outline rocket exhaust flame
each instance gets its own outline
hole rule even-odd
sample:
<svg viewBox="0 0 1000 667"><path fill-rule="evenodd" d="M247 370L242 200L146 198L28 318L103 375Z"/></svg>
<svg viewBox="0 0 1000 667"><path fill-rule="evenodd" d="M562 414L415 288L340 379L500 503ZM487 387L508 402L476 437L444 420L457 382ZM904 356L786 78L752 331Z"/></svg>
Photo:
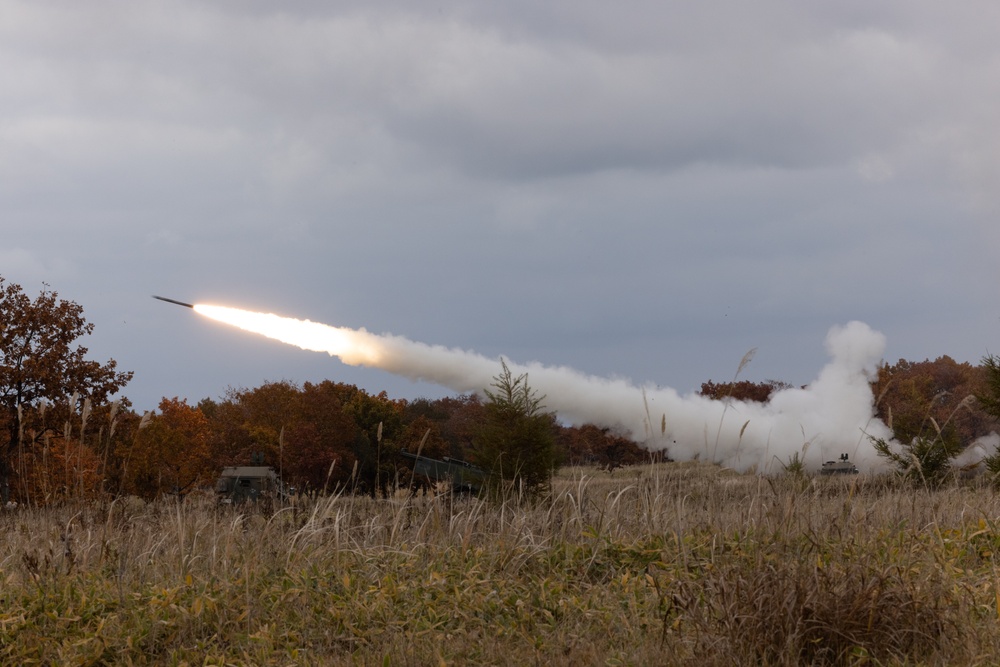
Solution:
<svg viewBox="0 0 1000 667"><path fill-rule="evenodd" d="M588 376L570 368L508 363L514 374L528 373L529 384L544 400L545 407L572 424L590 423L625 431L652 451L667 449L671 458L712 460L739 470L778 471L796 455L812 470L846 452L863 471L881 465L867 435L891 439L891 431L874 416L874 400L868 381L884 351L884 337L859 321L831 329L825 343L831 359L815 381L805 389L792 388L776 392L768 404L712 400L695 394L682 396L673 389L637 386L625 380ZM363 329L358 330L220 306L194 304L194 311L211 319L311 351L325 352L349 365L374 367L414 380L429 381L459 392L482 392L500 371L499 361L463 350L424 344L389 334L375 335Z"/></svg>

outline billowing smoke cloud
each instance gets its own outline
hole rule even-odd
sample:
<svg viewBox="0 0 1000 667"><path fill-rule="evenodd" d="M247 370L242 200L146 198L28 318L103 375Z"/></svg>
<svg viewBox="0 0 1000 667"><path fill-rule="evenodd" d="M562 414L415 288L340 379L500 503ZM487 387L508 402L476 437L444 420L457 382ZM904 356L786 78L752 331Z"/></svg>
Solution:
<svg viewBox="0 0 1000 667"><path fill-rule="evenodd" d="M874 416L874 403L869 380L884 352L885 336L857 321L830 329L825 345L831 359L807 389L790 388L775 393L767 404L713 400L697 395L679 395L675 390L636 385L624 380L589 376L569 368L507 362L514 374L528 374L528 384L544 398L543 404L566 422L577 424L591 423L624 431L653 451L667 449L671 458L711 460L739 470L777 471L796 455L812 470L846 452L862 471L881 465L867 436L891 439L891 431ZM327 352L347 364L374 367L414 380L430 381L458 392L479 392L489 387L501 370L500 362L468 351L418 343L398 336L344 328L224 307L198 304L194 310L209 317L308 350Z"/></svg>
<svg viewBox="0 0 1000 667"><path fill-rule="evenodd" d="M986 436L979 437L949 462L964 476L971 477L982 473L986 471L985 459L1000 450L1000 434L994 432Z"/></svg>

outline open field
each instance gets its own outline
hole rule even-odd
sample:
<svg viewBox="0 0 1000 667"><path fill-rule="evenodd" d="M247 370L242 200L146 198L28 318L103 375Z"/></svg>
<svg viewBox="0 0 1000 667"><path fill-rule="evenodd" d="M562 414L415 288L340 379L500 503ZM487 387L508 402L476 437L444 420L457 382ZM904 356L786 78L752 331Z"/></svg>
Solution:
<svg viewBox="0 0 1000 667"><path fill-rule="evenodd" d="M561 470L546 501L493 503L467 498L399 496L387 499L341 496L267 512L216 509L210 496L147 505L132 498L96 505L21 510L0 514L0 664L15 664L600 664L754 664L989 664L1000 654L1000 499L990 488L966 485L929 491L869 477L772 479L731 473L705 464L662 464L605 472L580 468Z"/></svg>

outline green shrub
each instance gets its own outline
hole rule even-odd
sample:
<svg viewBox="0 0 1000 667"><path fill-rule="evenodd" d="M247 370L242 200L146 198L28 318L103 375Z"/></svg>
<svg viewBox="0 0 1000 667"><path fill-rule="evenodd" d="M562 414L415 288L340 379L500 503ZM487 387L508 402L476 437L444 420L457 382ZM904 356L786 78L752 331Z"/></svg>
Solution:
<svg viewBox="0 0 1000 667"><path fill-rule="evenodd" d="M878 455L892 462L901 476L919 485L936 488L950 478L953 473L951 459L961 451L962 445L954 439L939 437L932 438L920 436L909 443L901 446L899 451L895 451L887 440L880 438L872 438L873 445Z"/></svg>

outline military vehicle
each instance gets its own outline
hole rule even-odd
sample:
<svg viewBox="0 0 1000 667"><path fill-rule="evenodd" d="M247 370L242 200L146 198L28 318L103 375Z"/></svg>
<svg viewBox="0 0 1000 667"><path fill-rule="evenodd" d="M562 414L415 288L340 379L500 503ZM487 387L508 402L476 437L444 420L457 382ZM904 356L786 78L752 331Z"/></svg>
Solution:
<svg viewBox="0 0 1000 667"><path fill-rule="evenodd" d="M404 449L400 453L412 462L415 479L423 479L433 483L448 482L456 492L478 493L484 484L488 474L485 470L463 460L446 457L440 460L408 452Z"/></svg>
<svg viewBox="0 0 1000 667"><path fill-rule="evenodd" d="M837 461L828 461L822 464L820 472L821 475L854 474L859 474L859 469L850 461L847 453L841 455Z"/></svg>
<svg viewBox="0 0 1000 667"><path fill-rule="evenodd" d="M284 485L275 470L268 466L232 466L224 468L216 484L216 489L220 503L236 505L263 500L286 499L294 493Z"/></svg>

